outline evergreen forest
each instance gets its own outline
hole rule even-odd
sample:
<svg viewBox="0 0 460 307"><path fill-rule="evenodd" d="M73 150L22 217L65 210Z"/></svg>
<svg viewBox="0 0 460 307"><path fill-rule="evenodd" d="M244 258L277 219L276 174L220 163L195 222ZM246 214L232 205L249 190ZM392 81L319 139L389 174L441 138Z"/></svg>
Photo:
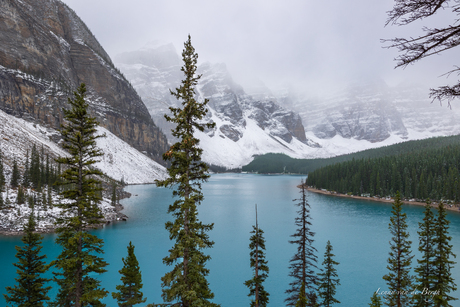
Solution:
<svg viewBox="0 0 460 307"><path fill-rule="evenodd" d="M394 196L399 190L402 198L410 198L423 200L427 198L434 200L447 200L456 202L460 201L460 180L459 175L460 143L440 147L432 146L427 148L419 147L415 150L384 157L353 159L349 161L322 167L308 174L307 185L320 189L325 189L343 194L348 193L355 195L374 196ZM435 143L445 140L443 138L429 140ZM454 140L458 137L449 137L449 140Z"/></svg>
<svg viewBox="0 0 460 307"><path fill-rule="evenodd" d="M295 159L283 154L279 154L271 153L255 157L253 161L247 165L242 167L242 171L246 172L261 173L281 173L304 174L308 174L322 167L348 161L366 159L380 158L421 152L435 148L443 148L449 146L460 144L460 136L438 137L420 140L409 141L392 145L362 151L345 155L338 156L330 158L318 159Z"/></svg>

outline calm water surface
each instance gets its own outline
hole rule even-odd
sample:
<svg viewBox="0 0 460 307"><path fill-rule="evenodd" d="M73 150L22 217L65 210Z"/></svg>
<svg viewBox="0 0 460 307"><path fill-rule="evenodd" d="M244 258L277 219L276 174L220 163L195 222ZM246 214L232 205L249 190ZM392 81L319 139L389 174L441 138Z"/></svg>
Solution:
<svg viewBox="0 0 460 307"><path fill-rule="evenodd" d="M211 270L208 280L215 295L214 301L224 307L249 306L248 290L243 284L252 274L249 265L249 238L255 219L254 203L258 205L259 226L265 233L267 258L270 272L265 284L266 289L270 294L270 306L284 306L285 292L290 281L288 274L289 261L297 248L288 243L290 236L295 230L294 220L297 208L292 200L299 197L300 176L269 176L242 174L220 174L212 176L203 186L205 200L199 208L199 218L206 223L215 223L214 230L209 233L211 239L215 241L214 247L207 251L212 257L207 266ZM336 298L345 306L368 306L372 293L379 289L387 289L382 276L387 273L386 262L388 257L390 236L388 228L391 205L375 202L346 199L309 193L308 200L311 206L312 228L316 232L314 244L318 251L318 265L321 266L327 240L331 241L336 260L340 263L337 268L341 284L337 289ZM125 207L124 213L130 217L128 222L119 222L94 232L105 241L105 260L110 263L107 272L99 277L106 290L115 292L115 286L120 283L118 271L122 266L121 258L126 257L129 240L133 242L143 275L143 291L149 302L161 303L161 278L169 269L162 264L162 258L167 255L172 244L163 225L170 217L167 213L168 205L173 202L171 190L150 185L128 186L126 190L133 194L132 198L121 201ZM19 237L0 237L1 272L0 289L13 284L16 273L12 263L16 262L14 245L22 244ZM423 217L423 206L403 206L408 216L409 231L413 242L413 252L418 248L417 233L418 223ZM454 253L460 256L460 214L449 212L451 242L454 246ZM50 259L59 253L59 247L54 244L55 235L46 235L43 249ZM452 272L460 285L460 268L458 264ZM118 306L110 296L104 300L107 306ZM452 306L460 306L460 301L455 301ZM0 298L0 306L5 306L4 300ZM453 296L460 297L458 290Z"/></svg>

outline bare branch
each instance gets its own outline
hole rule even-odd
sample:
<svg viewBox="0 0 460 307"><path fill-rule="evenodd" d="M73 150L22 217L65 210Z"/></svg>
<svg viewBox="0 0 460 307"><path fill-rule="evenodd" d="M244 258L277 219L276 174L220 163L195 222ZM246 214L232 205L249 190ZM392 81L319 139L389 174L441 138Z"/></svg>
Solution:
<svg viewBox="0 0 460 307"><path fill-rule="evenodd" d="M424 18L431 16L437 12L440 8L444 8L450 0L395 0L396 3L392 11L387 12L389 16L385 24L385 26L389 24L398 25L405 25L410 23L416 20Z"/></svg>
<svg viewBox="0 0 460 307"><path fill-rule="evenodd" d="M448 107L451 108L451 101L452 101L457 98L460 97L460 83L458 83L452 86L442 86L436 89L430 89L430 98L434 100L438 100L440 103L445 100L448 104Z"/></svg>
<svg viewBox="0 0 460 307"><path fill-rule="evenodd" d="M396 67L404 67L417 61L430 56L444 52L460 45L460 0L395 0L395 4L393 10L389 11L387 20L385 26L389 24L406 25L414 21L422 19L433 15L441 9L449 9L454 16L453 20L453 24L443 28L430 28L426 27L422 28L425 34L415 38L397 38L386 40L380 40L384 43L391 43L384 48L396 48L401 54L395 59L397 62ZM452 86L442 86L436 89L430 89L430 98L434 100L439 100L440 104L444 99L448 102L448 106L451 107L450 102L454 99L460 97L460 82ZM453 72L460 76L460 67L456 66L454 69L445 74L448 78Z"/></svg>
<svg viewBox="0 0 460 307"><path fill-rule="evenodd" d="M382 40L382 42L390 42L393 43L385 48L397 48L399 51L405 53L395 59L398 61L396 67L404 67L411 63L415 62L421 59L432 55L437 54L460 45L460 25L456 26L450 26L446 28L438 29L432 29L426 28L422 29L428 34L415 38L406 39L404 38L397 38L386 40Z"/></svg>

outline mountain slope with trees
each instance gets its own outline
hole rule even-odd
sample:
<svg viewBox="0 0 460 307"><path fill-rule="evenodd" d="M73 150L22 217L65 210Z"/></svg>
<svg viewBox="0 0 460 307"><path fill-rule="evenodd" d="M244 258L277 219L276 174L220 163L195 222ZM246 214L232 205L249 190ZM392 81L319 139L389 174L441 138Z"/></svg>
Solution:
<svg viewBox="0 0 460 307"><path fill-rule="evenodd" d="M319 168L308 175L307 184L313 187L335 191L341 193L351 193L357 195L363 194L383 196L394 196L398 190L403 198L427 199L460 201L460 143L454 142L447 144L459 137L452 137L448 139L441 138L428 140L432 145L428 147L419 147L415 150L403 152L395 155L371 158L356 159Z"/></svg>
<svg viewBox="0 0 460 307"><path fill-rule="evenodd" d="M307 174L319 168L342 162L364 159L380 158L418 152L435 148L442 148L453 145L460 144L460 136L455 136L430 138L424 140L410 141L388 146L366 150L350 154L324 159L294 159L282 154L268 154L257 157L250 163L242 167L242 171L264 173L292 173Z"/></svg>

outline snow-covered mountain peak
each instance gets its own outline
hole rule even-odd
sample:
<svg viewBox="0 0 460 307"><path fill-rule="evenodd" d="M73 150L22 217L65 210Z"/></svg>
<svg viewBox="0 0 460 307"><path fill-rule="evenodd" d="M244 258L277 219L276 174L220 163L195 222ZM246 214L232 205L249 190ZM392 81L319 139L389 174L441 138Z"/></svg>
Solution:
<svg viewBox="0 0 460 307"><path fill-rule="evenodd" d="M270 99L266 96L260 99L248 95L241 86L234 81L225 64L204 62L198 66L197 73L202 75L196 89L197 100L201 101L205 99L209 100L208 106L209 112L206 120L216 123L216 127L212 130L204 133L197 133L204 148L203 160L209 163L229 167L239 167L251 160L253 155L271 152L296 152L300 148L307 153L312 147L319 147L315 142L307 140L301 118L298 114L278 105L275 99ZM180 70L181 62L173 49L162 52L156 50L138 50L115 57L116 63L131 82L143 99L156 123L168 134L172 126L164 120L163 115L169 112L167 106L178 106L179 102L169 94L169 89L173 89L180 85L183 75ZM174 65L162 65L166 62L174 63ZM221 158L231 154L233 158ZM264 135L257 140L253 137ZM170 133L170 141L174 141Z"/></svg>
<svg viewBox="0 0 460 307"><path fill-rule="evenodd" d="M239 95L244 95L244 91L242 87L234 82L232 77L227 68L225 63L219 63L213 64L209 62L206 62L198 66L197 73L202 75L198 87L200 94L207 98L214 96L225 96L226 94L233 93Z"/></svg>
<svg viewBox="0 0 460 307"><path fill-rule="evenodd" d="M395 86L390 86L383 80L379 78L369 78L365 80L353 81L349 85L326 94L315 96L297 91L291 91L277 96L277 101L283 105L287 105L292 109L298 112L302 118L308 136L315 140L325 148L336 148L336 154L342 153L348 148L338 149L343 145L349 148L364 150L376 146L383 146L403 141L430 137L456 134L460 133L460 110L450 110L444 106L440 108L439 103L432 103L428 96L428 88L423 85L419 85L408 82ZM338 137L343 140L356 145L348 146L343 142L337 142Z"/></svg>

